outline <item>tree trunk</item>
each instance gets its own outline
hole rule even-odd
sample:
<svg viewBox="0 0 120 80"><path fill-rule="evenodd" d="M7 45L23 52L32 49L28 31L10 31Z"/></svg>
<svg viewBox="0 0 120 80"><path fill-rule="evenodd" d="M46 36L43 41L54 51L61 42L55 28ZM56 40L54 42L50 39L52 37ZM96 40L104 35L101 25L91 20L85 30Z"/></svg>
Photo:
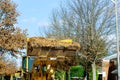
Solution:
<svg viewBox="0 0 120 80"><path fill-rule="evenodd" d="M10 78L10 80L13 80L13 75L11 73Z"/></svg>
<svg viewBox="0 0 120 80"><path fill-rule="evenodd" d="M92 64L92 70L93 76L93 80L96 80L96 69L95 60Z"/></svg>
<svg viewBox="0 0 120 80"><path fill-rule="evenodd" d="M66 76L65 78L66 74L65 76L66 72L62 72L62 77L61 78L62 80L66 80Z"/></svg>
<svg viewBox="0 0 120 80"><path fill-rule="evenodd" d="M68 74L69 75L68 78L69 76L68 80L72 80L70 78L70 71L69 69Z"/></svg>
<svg viewBox="0 0 120 80"><path fill-rule="evenodd" d="M2 80L4 80L4 75L2 75Z"/></svg>

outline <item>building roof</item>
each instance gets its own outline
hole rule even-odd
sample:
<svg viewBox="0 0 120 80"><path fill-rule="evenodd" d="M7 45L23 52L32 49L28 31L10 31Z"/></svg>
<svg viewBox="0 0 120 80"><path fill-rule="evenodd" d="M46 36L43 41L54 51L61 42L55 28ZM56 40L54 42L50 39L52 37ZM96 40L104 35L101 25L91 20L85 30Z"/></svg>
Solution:
<svg viewBox="0 0 120 80"><path fill-rule="evenodd" d="M117 58L117 53L113 54L109 56L104 57L103 60L109 60Z"/></svg>

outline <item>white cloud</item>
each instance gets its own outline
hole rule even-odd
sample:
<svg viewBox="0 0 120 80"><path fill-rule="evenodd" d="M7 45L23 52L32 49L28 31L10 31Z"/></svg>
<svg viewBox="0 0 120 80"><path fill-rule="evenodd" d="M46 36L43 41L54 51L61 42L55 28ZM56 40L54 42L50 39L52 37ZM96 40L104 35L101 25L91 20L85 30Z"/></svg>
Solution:
<svg viewBox="0 0 120 80"><path fill-rule="evenodd" d="M38 19L35 17L30 17L32 18L28 18L21 20L24 22L30 23L33 22L31 23L38 22Z"/></svg>
<svg viewBox="0 0 120 80"><path fill-rule="evenodd" d="M117 35L112 34L108 36L108 38L109 40L114 38L115 40L116 36Z"/></svg>
<svg viewBox="0 0 120 80"><path fill-rule="evenodd" d="M47 22L39 22L37 25L40 27L49 27L49 23Z"/></svg>
<svg viewBox="0 0 120 80"><path fill-rule="evenodd" d="M49 22L45 21L47 20L37 18L35 17L29 17L31 18L26 18L21 21L24 23L26 23L30 25L31 24L37 27L41 28L46 27L46 28L49 27L50 23L49 25Z"/></svg>

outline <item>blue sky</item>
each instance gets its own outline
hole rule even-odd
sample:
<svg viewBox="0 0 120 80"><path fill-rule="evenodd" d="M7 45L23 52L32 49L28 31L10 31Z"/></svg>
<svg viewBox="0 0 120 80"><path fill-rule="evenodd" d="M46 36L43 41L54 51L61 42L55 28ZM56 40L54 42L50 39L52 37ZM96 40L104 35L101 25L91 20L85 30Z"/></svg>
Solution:
<svg viewBox="0 0 120 80"><path fill-rule="evenodd" d="M59 7L59 5L61 1L62 0L13 0L15 4L16 2L17 6L17 11L19 12L20 16L18 16L17 27L20 27L22 29L27 29L28 31L28 35L29 33L28 37L38 36L42 36L43 35L42 32L46 27L47 30L49 22L50 21L49 18L51 16L52 10L58 7ZM20 65L21 61L21 58L19 58L16 60L18 64L18 66L22 66Z"/></svg>
<svg viewBox="0 0 120 80"><path fill-rule="evenodd" d="M29 37L36 36L40 36L40 35L42 36L43 35L42 32L44 30L47 28L50 20L49 19L51 15L53 9L57 8L58 6L59 8L59 5L61 1L62 0L13 0L17 5L17 11L19 12L20 16L18 17L18 21L17 26L21 28L22 29L27 29L28 31Z"/></svg>
<svg viewBox="0 0 120 80"><path fill-rule="evenodd" d="M58 8L62 0L12 0L18 5L17 8L18 13L19 11L20 16L18 18L18 22L17 26L23 29L27 29L28 31L29 37L36 36L41 36L45 34L42 34L43 31L48 28L49 23L50 21L49 19L51 15L53 9ZM120 1L120 0L117 0L119 1ZM111 2L112 4L112 1Z"/></svg>

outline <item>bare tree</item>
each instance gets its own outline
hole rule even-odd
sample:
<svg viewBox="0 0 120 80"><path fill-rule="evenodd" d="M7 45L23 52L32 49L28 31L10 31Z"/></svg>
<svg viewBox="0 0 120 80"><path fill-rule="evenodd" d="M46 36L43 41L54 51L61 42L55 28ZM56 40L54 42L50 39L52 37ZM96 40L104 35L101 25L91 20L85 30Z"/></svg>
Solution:
<svg viewBox="0 0 120 80"><path fill-rule="evenodd" d="M80 53L85 56L85 59L86 65L89 64L91 65L93 72L93 80L96 80L96 67L95 63L108 53L108 50L113 43L113 39L107 38L112 35L114 35L115 27L115 16L113 12L114 11L114 7L110 4L109 0L67 0L67 5L65 4L62 5L64 6L60 6L60 9L54 10L51 19L51 23L50 27L46 33L47 38L48 37L55 38L61 38L59 39L66 38L70 38L80 43L81 47ZM87 67L86 69L88 69Z"/></svg>

